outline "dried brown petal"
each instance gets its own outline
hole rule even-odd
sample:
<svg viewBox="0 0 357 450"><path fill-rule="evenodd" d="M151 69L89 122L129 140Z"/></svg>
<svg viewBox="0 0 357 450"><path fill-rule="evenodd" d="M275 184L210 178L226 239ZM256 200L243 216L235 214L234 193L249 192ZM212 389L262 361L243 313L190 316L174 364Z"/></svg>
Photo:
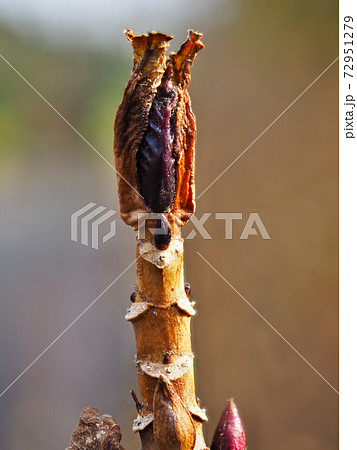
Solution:
<svg viewBox="0 0 357 450"><path fill-rule="evenodd" d="M174 70L173 81L176 85L180 85L181 87L186 88L190 81L190 69L192 65L194 59L199 51L204 48L203 44L200 40L203 34L189 30L188 32L189 34L187 39L181 46L177 53L172 53L170 57L172 64Z"/></svg>
<svg viewBox="0 0 357 450"><path fill-rule="evenodd" d="M195 145L197 133L196 128L196 120L191 108L191 103L187 88L190 81L190 69L194 59L198 51L204 48L204 44L199 40L202 34L189 30L189 34L188 38L182 45L178 52L170 55L170 59L174 72L172 80L178 87L178 104L176 114L176 129L174 147L177 162L176 195L172 209L181 223L187 222L195 210L195 181L194 177L195 167Z"/></svg>
<svg viewBox="0 0 357 450"><path fill-rule="evenodd" d="M164 34L152 32L147 35L135 36L131 30L125 30L126 36L133 46L134 61L131 76L125 89L122 102L117 110L114 126L114 148L116 167L118 174L118 185L121 217L127 223L133 226L137 225L137 212L147 212L148 210L139 192L136 168L136 153L147 127L149 111L166 66L166 57L165 52L172 37Z"/></svg>
<svg viewBox="0 0 357 450"><path fill-rule="evenodd" d="M159 450L190 450L194 448L196 440L196 430L193 420L189 411L180 398L171 382L166 377L160 376L156 388L154 396L154 435L156 444Z"/></svg>
<svg viewBox="0 0 357 450"><path fill-rule="evenodd" d="M219 423L215 431L211 446L211 450L246 450L246 438L243 426L235 404L232 399L230 400L223 412Z"/></svg>

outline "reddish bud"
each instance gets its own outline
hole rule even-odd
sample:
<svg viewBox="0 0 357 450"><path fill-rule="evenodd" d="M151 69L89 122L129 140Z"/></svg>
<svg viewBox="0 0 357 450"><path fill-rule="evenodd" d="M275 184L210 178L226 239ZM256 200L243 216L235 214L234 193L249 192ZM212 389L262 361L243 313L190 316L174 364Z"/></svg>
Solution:
<svg viewBox="0 0 357 450"><path fill-rule="evenodd" d="M246 450L246 438L243 426L235 404L232 399L230 400L223 412L217 428L216 428L211 446L211 450Z"/></svg>

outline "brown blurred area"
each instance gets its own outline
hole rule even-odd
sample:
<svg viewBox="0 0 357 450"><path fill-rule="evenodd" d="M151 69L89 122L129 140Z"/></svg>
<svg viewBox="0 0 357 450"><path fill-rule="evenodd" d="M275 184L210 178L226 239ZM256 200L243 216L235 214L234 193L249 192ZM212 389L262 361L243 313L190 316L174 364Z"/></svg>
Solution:
<svg viewBox="0 0 357 450"><path fill-rule="evenodd" d="M212 435L225 399L234 396L246 427L249 449L337 449L338 395L220 278L194 252L200 253L338 390L338 290L337 245L338 95L338 66L334 65L214 185L197 202L198 213L205 211L243 212L243 225L236 221L233 241L223 240L223 223L219 220L209 221L212 241L197 239L186 245L188 261L187 270L200 313L195 326L195 347L198 357L198 388L211 419L208 425L208 435ZM205 75L193 78L193 98L199 126L197 186L198 195L223 170L338 56L335 4L318 2L304 15L300 8L313 2L301 2L293 13L284 2L251 2L242 9L240 17L227 29L212 37L206 36L207 49L198 69ZM272 240L252 236L245 240L237 239L250 212L259 212ZM335 26L326 31L328 20L335 21Z"/></svg>
<svg viewBox="0 0 357 450"><path fill-rule="evenodd" d="M197 217L211 211L205 227L212 237L211 241L198 236L186 242L186 273L198 311L193 323L197 391L210 419L204 430L209 444L227 399L234 398L245 426L249 449L338 449L338 395L322 378L338 390L338 67L336 63L259 138L197 202ZM108 208L117 209L115 172L84 142L4 63L0 60L1 184L1 299L0 310L1 392L135 259L135 234L118 220L116 238L106 243L97 251L70 241L70 215L91 201ZM216 177L256 139L338 56L338 1L321 2L268 0L251 2L231 2L230 18L216 23L214 15L203 26L205 49L194 63L190 93L198 124L196 183L198 197ZM140 447L130 428L135 412L128 390L136 389L134 332L124 317L134 285L135 271L132 266L1 398L0 449L61 449L67 445L82 408L92 405L116 418L122 429L125 449ZM37 39L23 38L5 25L0 30L3 55L112 163L112 121L131 67L129 54L120 47L115 54L84 49L77 43L72 49L46 46ZM264 241L260 235L239 239L250 212L258 212L271 238ZM233 222L233 240L224 240L224 221L214 219L215 212L242 212L243 220ZM209 267L198 252L284 337L279 336L250 306ZM289 342L321 375L320 377L288 344ZM189 223L183 233L187 235L193 227Z"/></svg>

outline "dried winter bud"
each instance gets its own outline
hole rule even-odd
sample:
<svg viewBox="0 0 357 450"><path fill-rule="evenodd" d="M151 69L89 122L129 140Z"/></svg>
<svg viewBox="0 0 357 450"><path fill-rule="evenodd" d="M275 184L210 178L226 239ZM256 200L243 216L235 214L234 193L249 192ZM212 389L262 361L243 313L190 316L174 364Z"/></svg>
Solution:
<svg viewBox="0 0 357 450"><path fill-rule="evenodd" d="M178 52L166 57L166 50L172 37L161 33L151 32L146 35L135 36L131 30L125 30L126 37L133 45L134 61L132 73L124 92L123 98L116 115L114 127L114 150L118 181L121 217L128 224L137 228L138 214L147 212L168 213L169 221L175 220L180 224L186 223L195 208L194 189L194 151L196 135L196 126L187 89L190 79L190 68L197 53L204 46L200 41L201 34L189 30L189 36Z"/></svg>
<svg viewBox="0 0 357 450"><path fill-rule="evenodd" d="M215 431L211 446L211 450L246 450L246 438L243 426L238 413L235 403L231 400L230 400L223 412L219 423Z"/></svg>
<svg viewBox="0 0 357 450"><path fill-rule="evenodd" d="M138 181L140 192L150 210L154 212L165 212L172 204L174 199L176 188L175 160L173 152L174 133L176 122L177 90L172 84L171 79L173 70L170 65L166 70L161 80L161 83L153 100L149 114L148 125L142 140L136 154Z"/></svg>
<svg viewBox="0 0 357 450"><path fill-rule="evenodd" d="M171 382L166 378L161 376L158 381L155 391L154 398L154 432L155 442L159 450L190 450L194 448L196 440L196 431L193 420L189 411L180 398Z"/></svg>

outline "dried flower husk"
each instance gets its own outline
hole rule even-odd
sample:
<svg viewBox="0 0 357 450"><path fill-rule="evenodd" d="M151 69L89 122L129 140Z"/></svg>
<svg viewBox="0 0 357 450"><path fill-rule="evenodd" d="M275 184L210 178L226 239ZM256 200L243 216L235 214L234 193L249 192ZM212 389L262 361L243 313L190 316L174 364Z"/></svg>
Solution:
<svg viewBox="0 0 357 450"><path fill-rule="evenodd" d="M201 34L190 30L188 38L182 45L179 51L167 58L166 51L172 36L156 32L135 36L131 30L125 30L125 34L133 47L134 62L132 72L124 93L123 99L117 111L114 126L114 149L116 168L118 175L118 185L121 217L127 224L137 228L139 213L157 212L168 213L169 221L180 225L185 224L195 209L194 167L195 159L196 124L187 88L190 80L190 69L197 52L204 47L200 40ZM149 155L143 165L137 156L139 148L141 152L150 151L160 156L160 149L154 146L161 147L171 154L166 155L167 169L159 173L156 169L162 162ZM157 105L170 109L170 119L155 120L153 108L160 109ZM149 132L158 135L146 140ZM155 182L159 187L152 192L152 186ZM162 128L170 126L169 133ZM154 177L164 177L158 182ZM168 93L161 94L166 89ZM148 160L149 166L145 167Z"/></svg>

